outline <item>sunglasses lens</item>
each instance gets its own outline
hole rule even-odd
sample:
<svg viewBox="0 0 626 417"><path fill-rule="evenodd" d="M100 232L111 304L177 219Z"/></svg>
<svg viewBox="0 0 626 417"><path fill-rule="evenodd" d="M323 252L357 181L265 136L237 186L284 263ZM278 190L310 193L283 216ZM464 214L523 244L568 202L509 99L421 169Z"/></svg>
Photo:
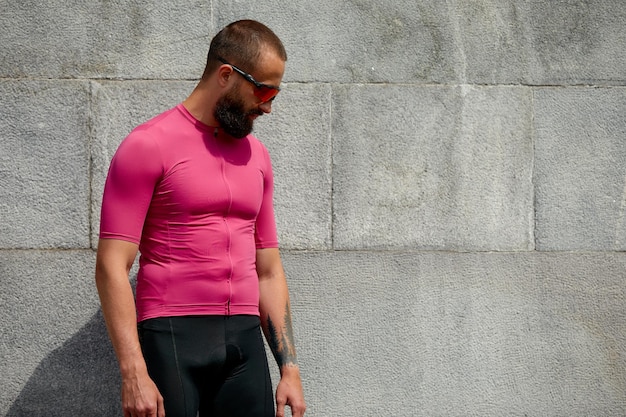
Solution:
<svg viewBox="0 0 626 417"><path fill-rule="evenodd" d="M255 93L256 97L257 97L264 102L270 101L272 99L278 94L279 90L274 88L266 87L257 87L259 88L255 88Z"/></svg>

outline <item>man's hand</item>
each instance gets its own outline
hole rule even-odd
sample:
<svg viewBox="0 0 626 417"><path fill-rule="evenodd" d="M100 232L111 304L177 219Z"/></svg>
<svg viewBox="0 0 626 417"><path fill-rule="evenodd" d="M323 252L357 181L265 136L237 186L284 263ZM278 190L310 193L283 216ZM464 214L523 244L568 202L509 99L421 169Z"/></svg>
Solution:
<svg viewBox="0 0 626 417"><path fill-rule="evenodd" d="M304 415L306 408L299 370L298 366L285 366L281 368L281 378L276 390L276 402L277 408L276 413L276 417L285 417L285 406L290 406L293 417L301 417Z"/></svg>
<svg viewBox="0 0 626 417"><path fill-rule="evenodd" d="M136 376L122 379L122 402L124 417L165 417L163 398L154 383L146 373Z"/></svg>

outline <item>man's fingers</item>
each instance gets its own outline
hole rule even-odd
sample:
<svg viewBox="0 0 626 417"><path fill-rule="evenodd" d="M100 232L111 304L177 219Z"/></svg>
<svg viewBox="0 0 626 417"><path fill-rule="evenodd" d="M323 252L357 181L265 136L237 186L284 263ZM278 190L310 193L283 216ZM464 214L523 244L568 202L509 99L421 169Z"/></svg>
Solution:
<svg viewBox="0 0 626 417"><path fill-rule="evenodd" d="M303 406L293 406L291 407L292 415L294 417L303 417L306 409L306 406L302 405Z"/></svg>
<svg viewBox="0 0 626 417"><path fill-rule="evenodd" d="M276 417L284 417L285 415L285 401L283 400L279 400L277 397L276 410Z"/></svg>
<svg viewBox="0 0 626 417"><path fill-rule="evenodd" d="M163 398L160 394L157 400L157 416L160 417L165 417L164 403Z"/></svg>

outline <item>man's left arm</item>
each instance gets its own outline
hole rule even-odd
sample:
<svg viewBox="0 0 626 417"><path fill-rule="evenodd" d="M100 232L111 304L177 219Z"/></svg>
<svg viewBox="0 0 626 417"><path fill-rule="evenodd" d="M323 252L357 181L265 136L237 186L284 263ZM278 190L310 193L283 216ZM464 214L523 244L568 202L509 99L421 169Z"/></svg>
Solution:
<svg viewBox="0 0 626 417"><path fill-rule="evenodd" d="M278 248L266 248L256 250L256 267L259 279L260 300L259 305L262 329L279 367L281 378L276 390L277 417L283 417L285 404L290 406L293 417L303 417L306 408L294 341L288 289L287 283Z"/></svg>

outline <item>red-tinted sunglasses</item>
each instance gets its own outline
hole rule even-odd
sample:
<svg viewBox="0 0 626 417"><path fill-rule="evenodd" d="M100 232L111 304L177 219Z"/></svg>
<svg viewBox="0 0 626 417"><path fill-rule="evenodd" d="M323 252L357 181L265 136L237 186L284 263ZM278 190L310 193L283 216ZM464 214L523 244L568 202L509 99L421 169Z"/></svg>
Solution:
<svg viewBox="0 0 626 417"><path fill-rule="evenodd" d="M222 63L230 66L245 79L251 83L255 86L254 93L256 97L260 99L264 103L273 100L280 91L279 87L261 83L255 80L250 74L245 72L239 68L234 65L229 63L222 58L218 57L217 59Z"/></svg>

